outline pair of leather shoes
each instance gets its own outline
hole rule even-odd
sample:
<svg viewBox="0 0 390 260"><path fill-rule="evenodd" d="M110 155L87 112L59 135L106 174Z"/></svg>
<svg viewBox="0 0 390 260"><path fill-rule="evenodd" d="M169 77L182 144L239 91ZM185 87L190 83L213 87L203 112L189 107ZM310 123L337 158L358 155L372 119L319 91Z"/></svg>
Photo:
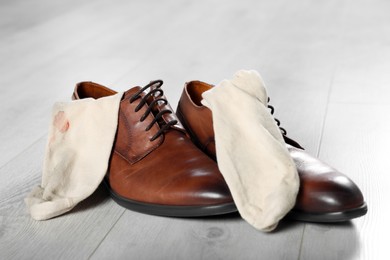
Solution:
<svg viewBox="0 0 390 260"><path fill-rule="evenodd" d="M113 199L119 204L129 209L154 215L189 217L224 214L237 211L231 195L215 161L215 147L211 111L200 103L202 93L213 86L199 81L193 81L186 84L177 108L177 118L162 91L162 80L149 83L144 87L136 87L126 91L120 104L117 134L115 139L107 175L104 181ZM306 221L319 222L333 222L349 220L366 214L367 208L360 190L348 177L305 152L299 144L286 136L284 129L282 130L287 147L297 167L301 183L295 207L289 214L290 218ZM115 94L116 92L101 85L91 82L82 82L77 84L73 94L73 99L98 98Z"/></svg>

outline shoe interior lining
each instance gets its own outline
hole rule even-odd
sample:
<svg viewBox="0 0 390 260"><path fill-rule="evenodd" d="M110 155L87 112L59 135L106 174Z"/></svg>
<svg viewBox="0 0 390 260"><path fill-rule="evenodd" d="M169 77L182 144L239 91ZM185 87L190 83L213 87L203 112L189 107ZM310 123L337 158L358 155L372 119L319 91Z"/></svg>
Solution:
<svg viewBox="0 0 390 260"><path fill-rule="evenodd" d="M117 92L114 91L96 83L90 82L83 82L78 85L78 94L80 99L85 98L92 98L96 99L116 94Z"/></svg>
<svg viewBox="0 0 390 260"><path fill-rule="evenodd" d="M187 89L188 93L194 103L198 106L202 106L201 101L203 99L202 97L202 93L212 88L212 85L203 82L197 81L193 81L189 83L188 82Z"/></svg>

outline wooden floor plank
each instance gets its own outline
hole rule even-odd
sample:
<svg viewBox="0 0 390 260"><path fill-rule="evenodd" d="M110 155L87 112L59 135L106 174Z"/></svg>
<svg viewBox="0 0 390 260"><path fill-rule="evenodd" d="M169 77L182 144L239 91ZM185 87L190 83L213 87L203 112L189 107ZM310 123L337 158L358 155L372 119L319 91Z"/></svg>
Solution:
<svg viewBox="0 0 390 260"><path fill-rule="evenodd" d="M137 259L287 259L296 258L299 252L299 243L302 233L302 223L284 221L280 226L278 231L270 234L259 232L249 225L236 214L218 217L191 219L168 218L145 215L127 210L91 258L94 259L105 259L109 258L118 259L132 258ZM282 248L277 249L277 245Z"/></svg>
<svg viewBox="0 0 390 260"><path fill-rule="evenodd" d="M24 1L26 0L3 0L1 5L0 14L0 37L3 39L11 35L38 25L46 22L51 19L54 19L59 16L63 15L76 9L82 7L86 4L92 4L88 1L80 1L72 0L64 2L56 2L48 0Z"/></svg>
<svg viewBox="0 0 390 260"><path fill-rule="evenodd" d="M390 16L388 15L390 8L390 2L382 0L375 0L370 2L360 1L359 4L351 3L346 11L343 31L342 42L339 47L341 51L337 66L334 82L335 87L332 90L331 97L331 101L336 102L369 103L378 103L389 104L389 96L387 95L390 83L390 75L389 71L390 63Z"/></svg>

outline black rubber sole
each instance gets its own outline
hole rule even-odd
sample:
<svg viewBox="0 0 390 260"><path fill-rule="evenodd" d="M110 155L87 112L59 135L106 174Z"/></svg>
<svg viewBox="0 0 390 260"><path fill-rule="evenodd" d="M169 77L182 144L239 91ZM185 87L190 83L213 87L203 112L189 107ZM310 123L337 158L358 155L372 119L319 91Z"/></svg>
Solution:
<svg viewBox="0 0 390 260"><path fill-rule="evenodd" d="M142 213L161 216L174 217L199 217L220 215L232 213L238 211L234 203L229 203L217 205L191 206L176 206L145 203L128 199L121 196L114 192L110 187L106 180L103 181L108 190L112 198L116 203L125 208Z"/></svg>
<svg viewBox="0 0 390 260"><path fill-rule="evenodd" d="M363 216L367 213L368 210L365 202L363 205L357 208L344 211L340 212L322 213L320 214L294 210L290 211L287 215L287 218L302 221L308 222L325 223L340 222L344 222L356 218Z"/></svg>

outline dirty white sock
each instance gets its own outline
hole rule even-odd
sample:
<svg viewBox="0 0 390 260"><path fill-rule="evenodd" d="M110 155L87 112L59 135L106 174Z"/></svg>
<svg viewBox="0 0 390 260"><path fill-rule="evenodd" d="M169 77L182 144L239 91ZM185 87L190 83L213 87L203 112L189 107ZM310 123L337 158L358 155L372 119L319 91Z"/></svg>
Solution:
<svg viewBox="0 0 390 260"><path fill-rule="evenodd" d="M241 70L236 73L232 80L225 80L208 91L203 93L202 104L211 109L212 113L216 147L216 154L219 168L227 183L239 212L246 221L257 229L264 231L272 231L278 223L290 210L294 206L299 186L299 180L296 168L287 150L281 133L267 107L267 93L262 79L256 71L247 71Z"/></svg>
<svg viewBox="0 0 390 260"><path fill-rule="evenodd" d="M32 218L38 220L45 220L62 214L72 209L78 203L92 194L98 187L106 173L117 127L118 113L122 92L115 95L96 99L89 98L63 103L57 103L53 106L52 115L44 161L41 185L33 189L29 195L24 199Z"/></svg>

